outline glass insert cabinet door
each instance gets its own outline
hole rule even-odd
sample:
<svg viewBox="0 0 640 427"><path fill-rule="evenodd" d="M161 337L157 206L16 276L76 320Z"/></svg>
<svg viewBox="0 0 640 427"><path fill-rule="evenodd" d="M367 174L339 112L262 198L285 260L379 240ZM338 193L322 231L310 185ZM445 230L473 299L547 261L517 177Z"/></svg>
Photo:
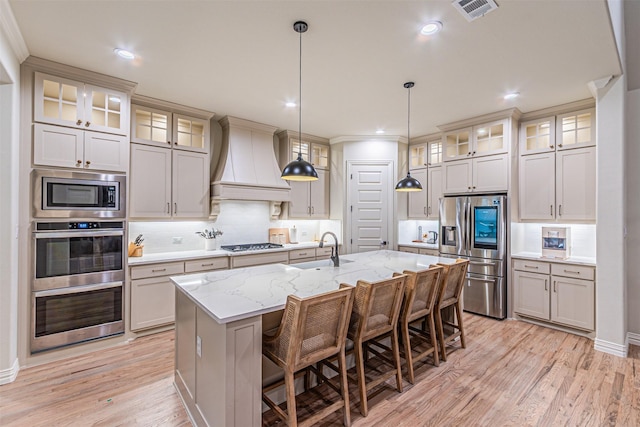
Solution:
<svg viewBox="0 0 640 427"><path fill-rule="evenodd" d="M555 117L549 117L521 123L520 128L520 150L521 154L531 154L545 152L554 151L555 147Z"/></svg>
<svg viewBox="0 0 640 427"><path fill-rule="evenodd" d="M148 143L165 146L171 145L171 122L172 118L170 112L136 105L132 105L132 142Z"/></svg>
<svg viewBox="0 0 640 427"><path fill-rule="evenodd" d="M572 113L564 114L557 117L556 127L558 150L567 149L585 146L592 146L596 144L595 133L595 109L588 109Z"/></svg>
<svg viewBox="0 0 640 427"><path fill-rule="evenodd" d="M471 155L472 151L471 146L471 128L459 131L445 134L443 140L444 143L445 157L448 160L459 158L465 158Z"/></svg>
<svg viewBox="0 0 640 427"><path fill-rule="evenodd" d="M312 165L318 168L327 169L329 166L329 147L324 145L315 144L311 144L311 161Z"/></svg>
<svg viewBox="0 0 640 427"><path fill-rule="evenodd" d="M296 160L299 153L304 161L310 162L311 144L307 142L291 139L290 148L290 161Z"/></svg>
<svg viewBox="0 0 640 427"><path fill-rule="evenodd" d="M209 137L209 124L207 120L189 117L178 114L173 114L173 143L174 148L185 149L196 151L206 151L207 147L206 143Z"/></svg>
<svg viewBox="0 0 640 427"><path fill-rule="evenodd" d="M126 110L127 109L128 96L124 93L118 91L96 87L97 86L85 85L85 120L84 127L88 129L108 132L111 131L125 129L128 127Z"/></svg>
<svg viewBox="0 0 640 427"><path fill-rule="evenodd" d="M472 155L481 155L502 152L505 148L505 122L501 121L499 122L491 123L486 125L474 127L475 143L472 151Z"/></svg>

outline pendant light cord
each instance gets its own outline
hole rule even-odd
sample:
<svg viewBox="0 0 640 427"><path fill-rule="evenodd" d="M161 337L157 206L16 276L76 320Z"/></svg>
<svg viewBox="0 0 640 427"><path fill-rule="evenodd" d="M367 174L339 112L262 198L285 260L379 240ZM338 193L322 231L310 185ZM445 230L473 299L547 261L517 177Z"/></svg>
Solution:
<svg viewBox="0 0 640 427"><path fill-rule="evenodd" d="M407 125L407 141L408 151L407 164L408 176L410 173L410 118L411 112L410 114L411 106L410 98L411 96L411 86L409 86L408 89L408 113L407 118L408 116Z"/></svg>
<svg viewBox="0 0 640 427"><path fill-rule="evenodd" d="M299 151L298 160L302 160L301 153L302 136L301 133L301 112L302 104L301 100L302 92L302 32L299 32Z"/></svg>

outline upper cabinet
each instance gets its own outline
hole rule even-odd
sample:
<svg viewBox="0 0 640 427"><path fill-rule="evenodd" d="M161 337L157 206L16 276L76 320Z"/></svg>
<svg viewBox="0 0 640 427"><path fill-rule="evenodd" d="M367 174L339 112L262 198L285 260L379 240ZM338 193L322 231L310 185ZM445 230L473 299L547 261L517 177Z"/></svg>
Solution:
<svg viewBox="0 0 640 427"><path fill-rule="evenodd" d="M595 109L590 108L546 117L523 121L520 126L519 187L519 216L521 220L568 221L595 221L596 209L596 158L595 135Z"/></svg>
<svg viewBox="0 0 640 427"><path fill-rule="evenodd" d="M438 219L438 201L443 192L442 179L442 174L443 146L441 134L437 134L416 138L409 147L410 165L411 175L415 178L422 184L423 190L419 192L412 192L408 193L408 217L419 219Z"/></svg>
<svg viewBox="0 0 640 427"><path fill-rule="evenodd" d="M426 139L426 141L410 145L409 151L410 159L410 169L412 170L424 168L430 166L437 166L441 164L443 159L443 148L442 138L438 136L434 137L422 137L417 139Z"/></svg>
<svg viewBox="0 0 640 427"><path fill-rule="evenodd" d="M35 72L34 89L34 121L86 130L124 135L128 135L129 121L129 98L126 93L38 72Z"/></svg>
<svg viewBox="0 0 640 427"><path fill-rule="evenodd" d="M509 119L503 119L447 132L443 136L444 160L449 161L489 155L508 153L510 138L508 137L509 127Z"/></svg>
<svg viewBox="0 0 640 427"><path fill-rule="evenodd" d="M207 153L209 151L210 129L209 119L194 117L143 105L132 104L131 138L132 142L160 146L170 146L177 149Z"/></svg>
<svg viewBox="0 0 640 427"><path fill-rule="evenodd" d="M306 134L302 134L302 138L300 138L297 132L286 130L277 134L280 142L280 148L279 152L280 158L280 162L283 166L291 161L296 160L299 153L302 159L312 164L314 168L326 170L330 169L330 148L328 139Z"/></svg>

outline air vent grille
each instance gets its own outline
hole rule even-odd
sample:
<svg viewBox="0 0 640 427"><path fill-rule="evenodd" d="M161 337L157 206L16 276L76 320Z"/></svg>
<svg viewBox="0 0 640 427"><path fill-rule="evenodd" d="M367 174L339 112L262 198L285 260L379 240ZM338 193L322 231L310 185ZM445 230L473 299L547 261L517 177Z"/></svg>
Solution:
<svg viewBox="0 0 640 427"><path fill-rule="evenodd" d="M469 22L481 17L490 12L498 8L498 6L494 0L454 0L453 5Z"/></svg>

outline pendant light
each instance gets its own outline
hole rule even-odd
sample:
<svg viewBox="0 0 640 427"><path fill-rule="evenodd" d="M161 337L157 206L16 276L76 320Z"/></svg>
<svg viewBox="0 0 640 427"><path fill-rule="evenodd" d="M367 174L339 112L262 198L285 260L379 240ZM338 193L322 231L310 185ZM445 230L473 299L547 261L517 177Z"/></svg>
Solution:
<svg viewBox="0 0 640 427"><path fill-rule="evenodd" d="M410 140L410 92L411 88L415 86L414 82L404 82L404 87L408 89L408 118L407 141L407 150L408 154L407 161L407 168L408 172L406 177L398 182L395 188L395 191L402 192L417 192L422 190L422 186L420 182L415 178L411 177L409 167L410 169L410 148L409 144Z"/></svg>
<svg viewBox="0 0 640 427"><path fill-rule="evenodd" d="M318 180L318 175L314 167L308 162L302 159L301 150L302 141L301 122L301 110L302 104L301 99L302 77L302 33L306 32L308 28L307 22L301 21L296 21L293 26L294 30L299 34L300 41L299 82L299 98L298 102L299 116L299 131L298 135L299 149L297 159L292 161L286 165L282 172L281 178L291 181L314 181Z"/></svg>

